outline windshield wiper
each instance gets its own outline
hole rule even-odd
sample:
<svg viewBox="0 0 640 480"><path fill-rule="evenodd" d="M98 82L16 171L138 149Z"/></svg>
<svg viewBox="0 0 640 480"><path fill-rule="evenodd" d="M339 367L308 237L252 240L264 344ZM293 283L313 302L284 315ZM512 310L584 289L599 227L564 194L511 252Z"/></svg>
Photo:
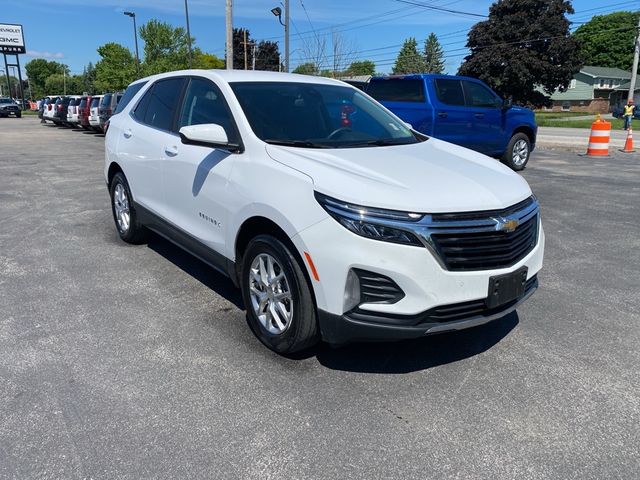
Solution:
<svg viewBox="0 0 640 480"><path fill-rule="evenodd" d="M374 140L366 141L362 142L358 142L344 145L344 147L350 147L371 146L385 146L402 145L406 145L411 144L417 142L405 141L389 140L381 139Z"/></svg>
<svg viewBox="0 0 640 480"><path fill-rule="evenodd" d="M284 140L266 139L265 142L270 144L277 145L298 147L305 148L333 148L329 146L308 141L296 140Z"/></svg>

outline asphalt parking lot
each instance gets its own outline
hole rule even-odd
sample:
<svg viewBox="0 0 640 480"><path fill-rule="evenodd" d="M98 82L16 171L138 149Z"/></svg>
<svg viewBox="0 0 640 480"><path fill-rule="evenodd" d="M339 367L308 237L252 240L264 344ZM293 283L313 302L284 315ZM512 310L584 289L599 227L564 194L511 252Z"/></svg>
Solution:
<svg viewBox="0 0 640 480"><path fill-rule="evenodd" d="M538 292L516 312L496 322L467 331L393 344L358 344L336 349L322 347L300 359L286 359L268 351L248 330L239 294L227 279L157 237L146 246L127 246L116 236L103 177L103 140L99 135L39 124L36 118L0 120L0 478L199 478L314 479L327 478L638 479L640 470L640 153L596 160L565 152L536 151L524 175L540 199L548 244Z"/></svg>

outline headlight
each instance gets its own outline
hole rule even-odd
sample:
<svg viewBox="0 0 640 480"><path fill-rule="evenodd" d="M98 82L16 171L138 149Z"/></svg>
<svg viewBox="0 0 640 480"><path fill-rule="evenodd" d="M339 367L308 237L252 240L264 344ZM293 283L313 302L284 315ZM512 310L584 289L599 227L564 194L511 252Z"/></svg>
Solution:
<svg viewBox="0 0 640 480"><path fill-rule="evenodd" d="M366 207L347 203L316 192L314 197L326 211L343 226L357 235L376 240L416 246L424 246L413 233L402 228L402 223L416 223L424 216L420 214Z"/></svg>

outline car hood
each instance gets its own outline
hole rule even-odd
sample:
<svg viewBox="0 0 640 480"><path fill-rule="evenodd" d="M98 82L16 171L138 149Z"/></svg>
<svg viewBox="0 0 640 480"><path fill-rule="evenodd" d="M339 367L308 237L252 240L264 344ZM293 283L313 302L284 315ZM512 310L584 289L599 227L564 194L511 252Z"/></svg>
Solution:
<svg viewBox="0 0 640 480"><path fill-rule="evenodd" d="M532 191L522 177L494 159L456 145L431 138L425 142L398 146L335 149L311 149L280 146L266 144L266 151L271 158L309 176L312 180L317 191L338 199L366 206L423 213L459 212L500 209L510 206L530 196Z"/></svg>

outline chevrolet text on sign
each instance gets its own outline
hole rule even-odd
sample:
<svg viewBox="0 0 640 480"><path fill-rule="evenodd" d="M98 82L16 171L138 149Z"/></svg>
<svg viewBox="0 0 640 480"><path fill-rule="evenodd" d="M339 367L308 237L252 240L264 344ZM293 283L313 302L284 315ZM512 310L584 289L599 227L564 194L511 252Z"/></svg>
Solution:
<svg viewBox="0 0 640 480"><path fill-rule="evenodd" d="M25 48L22 25L6 24L0 24L0 52L5 53L18 54L22 54L26 52Z"/></svg>

